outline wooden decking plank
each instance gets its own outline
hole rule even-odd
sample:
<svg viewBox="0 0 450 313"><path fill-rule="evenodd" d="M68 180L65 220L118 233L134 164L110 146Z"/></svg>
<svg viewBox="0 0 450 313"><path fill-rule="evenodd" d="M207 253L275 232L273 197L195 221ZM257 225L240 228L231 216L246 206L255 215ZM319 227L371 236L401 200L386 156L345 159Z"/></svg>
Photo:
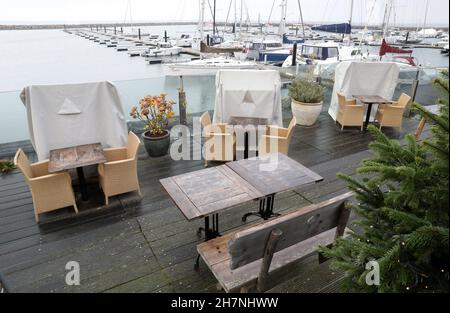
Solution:
<svg viewBox="0 0 450 313"><path fill-rule="evenodd" d="M202 262L199 274L192 269L196 254L195 247L202 240L195 235L196 228L202 225L202 221L188 222L172 202L159 183L160 179L204 168L202 161L174 161L168 156L154 159L146 156L142 146L139 150L138 173L144 198L139 203L131 197L124 196L114 197L119 205L117 209L54 222L37 227L33 222L33 211L28 187L18 169L7 175L0 175L0 242L0 270L6 270L6 278L13 280L13 290L32 291L69 291L58 277L46 277L45 273L54 272L58 276L65 272L60 269L63 259L81 255L86 262L92 257L90 248L105 252L99 265L86 266L86 286L73 291L145 291L160 292L171 291L180 292L184 291L203 292L214 291L215 278ZM368 157L367 147L372 135L352 128L342 131L325 112L314 127L296 127L290 149L290 156L324 177L324 182L299 188L294 191L278 194L275 199L275 211L289 212L308 203L303 197L313 202L328 199L345 191L347 186L335 176L338 171L353 175L361 160ZM291 284L278 291L315 291L320 292L338 288L339 277L330 276L326 267L319 267L311 262L311 266L307 265L291 275L306 273L303 269L308 267L311 279L318 281L296 287ZM220 215L220 228L221 232L232 231L243 226L240 220L242 214L258 208L258 202L250 202L231 209ZM29 141L1 146L0 158L12 158L18 147L23 147L31 160L37 160ZM402 138L404 133L413 131L418 121L406 119L403 133L393 129L382 129L391 138ZM146 266L141 249L126 244L141 236L138 242L146 246L145 252L152 250L156 257L150 258L150 266ZM33 276L33 283L27 288L21 281L34 270L41 274ZM257 223L260 219L250 218L248 224ZM285 114L285 125L290 120L290 114ZM108 270L100 269L101 264L107 265ZM426 128L423 137L430 132ZM318 277L322 272L325 278Z"/></svg>

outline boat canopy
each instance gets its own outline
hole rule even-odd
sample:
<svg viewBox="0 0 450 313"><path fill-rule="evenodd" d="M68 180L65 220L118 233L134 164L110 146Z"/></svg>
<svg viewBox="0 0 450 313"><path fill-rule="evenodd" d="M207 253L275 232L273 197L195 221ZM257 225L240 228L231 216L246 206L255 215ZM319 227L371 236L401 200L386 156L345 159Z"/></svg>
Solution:
<svg viewBox="0 0 450 313"><path fill-rule="evenodd" d="M335 33L346 34L351 34L351 30L352 28L350 23L342 23L338 24L334 24L322 25L311 27L312 30L319 31Z"/></svg>
<svg viewBox="0 0 450 313"><path fill-rule="evenodd" d="M289 37L285 34L283 34L283 44L292 44L299 43L303 43L306 41L302 38L294 37Z"/></svg>

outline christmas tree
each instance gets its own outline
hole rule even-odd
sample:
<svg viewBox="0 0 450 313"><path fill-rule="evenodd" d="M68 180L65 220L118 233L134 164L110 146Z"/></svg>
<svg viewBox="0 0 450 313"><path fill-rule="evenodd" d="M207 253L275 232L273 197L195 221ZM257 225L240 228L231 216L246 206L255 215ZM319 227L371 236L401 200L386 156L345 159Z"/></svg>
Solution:
<svg viewBox="0 0 450 313"><path fill-rule="evenodd" d="M356 216L354 224L355 231L345 238L339 239L332 248L321 248L321 252L327 257L331 258L331 268L345 271L343 285L344 291L363 292L449 292L449 185L449 167L448 96L448 71L432 82L441 92L440 105L440 114L433 115L417 103L412 106L432 126L429 138L423 141L417 141L413 135L407 135L402 142L391 140L375 127L369 127L374 139L370 146L373 155L371 159L365 160L357 171L357 179L341 174L337 175L348 183L348 187L355 193L357 204L350 205ZM371 277L373 268L367 264L378 264L379 282L367 284L367 276Z"/></svg>

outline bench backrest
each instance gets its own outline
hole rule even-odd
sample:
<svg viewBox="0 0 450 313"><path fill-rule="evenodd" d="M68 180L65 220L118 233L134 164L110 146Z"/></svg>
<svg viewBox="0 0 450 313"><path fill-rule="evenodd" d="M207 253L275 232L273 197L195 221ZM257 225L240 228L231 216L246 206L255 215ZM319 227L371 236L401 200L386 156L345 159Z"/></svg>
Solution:
<svg viewBox="0 0 450 313"><path fill-rule="evenodd" d="M342 236L344 232L348 219L350 211L345 207L345 202L354 195L350 192L320 203L310 205L296 211L248 229L239 232L235 234L228 244L228 248L231 259L231 269L235 269L257 260L263 258L265 246L268 238L273 229L277 229L281 230L283 235L276 246L275 252L282 250L333 228L337 227L336 236Z"/></svg>

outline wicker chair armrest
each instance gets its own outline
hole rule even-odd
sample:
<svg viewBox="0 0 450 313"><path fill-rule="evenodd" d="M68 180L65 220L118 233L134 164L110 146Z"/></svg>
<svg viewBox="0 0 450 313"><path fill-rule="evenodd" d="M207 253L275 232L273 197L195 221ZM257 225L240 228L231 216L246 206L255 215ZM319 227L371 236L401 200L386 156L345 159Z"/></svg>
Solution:
<svg viewBox="0 0 450 313"><path fill-rule="evenodd" d="M29 180L30 184L34 185L35 184L47 183L52 183L60 181L64 183L68 181L69 181L70 183L71 179L70 175L66 172L62 172L58 173L48 174L47 175L31 178Z"/></svg>

